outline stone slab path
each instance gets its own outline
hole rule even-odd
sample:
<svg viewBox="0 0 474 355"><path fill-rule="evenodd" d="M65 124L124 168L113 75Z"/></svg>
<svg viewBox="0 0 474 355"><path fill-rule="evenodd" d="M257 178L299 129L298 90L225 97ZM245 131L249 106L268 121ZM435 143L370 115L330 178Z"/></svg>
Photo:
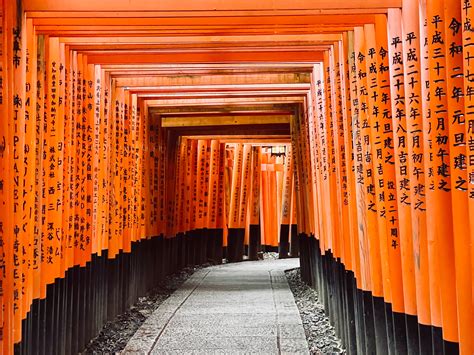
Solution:
<svg viewBox="0 0 474 355"><path fill-rule="evenodd" d="M168 299L162 303L137 331L124 350L123 354L308 354L308 347L299 313L283 270L299 267L299 259L285 259L227 264L211 267L197 271L176 291Z"/></svg>

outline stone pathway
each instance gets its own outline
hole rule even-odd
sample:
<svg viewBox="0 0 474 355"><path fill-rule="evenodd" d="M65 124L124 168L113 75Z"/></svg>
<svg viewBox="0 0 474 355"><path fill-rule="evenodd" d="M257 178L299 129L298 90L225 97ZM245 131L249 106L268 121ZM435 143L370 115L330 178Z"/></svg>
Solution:
<svg viewBox="0 0 474 355"><path fill-rule="evenodd" d="M299 259L286 259L236 263L210 267L196 272L176 291L165 301L156 310L139 329L124 349L123 353L146 354L308 354L308 347L301 319L283 270L299 267Z"/></svg>

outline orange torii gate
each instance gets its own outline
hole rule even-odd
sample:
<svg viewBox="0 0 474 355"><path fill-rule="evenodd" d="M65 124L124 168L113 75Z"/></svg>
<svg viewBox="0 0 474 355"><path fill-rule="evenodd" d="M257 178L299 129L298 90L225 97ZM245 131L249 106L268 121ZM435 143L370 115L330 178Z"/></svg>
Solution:
<svg viewBox="0 0 474 355"><path fill-rule="evenodd" d="M474 247L474 134L472 72L472 2L468 0L395 0L354 2L328 1L233 1L135 2L132 10L127 0L102 1L4 0L2 4L0 158L1 350L5 353L79 352L104 322L122 311L163 276L187 264L222 261L223 244L231 261L241 260L247 243L250 257L256 260L259 241L276 248L283 239L282 252L287 254L288 225L292 224L291 250L299 237L303 278L319 289L328 312L349 353L473 353ZM286 162L247 140L252 135L292 139Z"/></svg>

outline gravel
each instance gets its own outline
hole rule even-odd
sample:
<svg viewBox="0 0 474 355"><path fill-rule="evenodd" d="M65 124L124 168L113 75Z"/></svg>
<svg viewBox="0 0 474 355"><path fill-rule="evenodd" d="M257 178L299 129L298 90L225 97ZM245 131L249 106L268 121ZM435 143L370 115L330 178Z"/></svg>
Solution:
<svg viewBox="0 0 474 355"><path fill-rule="evenodd" d="M302 319L303 325L311 354L329 354L346 353L336 333L334 328L330 323L329 319L325 313L324 307L319 301L317 292L302 281L300 275L300 268L286 270L286 275Z"/></svg>
<svg viewBox="0 0 474 355"><path fill-rule="evenodd" d="M279 258L279 254L276 252L264 252L263 255L263 259L266 260L277 260Z"/></svg>
<svg viewBox="0 0 474 355"><path fill-rule="evenodd" d="M165 300L185 281L197 270L208 265L203 265L198 267L191 267L185 268L174 274L167 276L158 286L153 289L144 297L140 297L136 303L126 312L118 316L112 321L105 324L98 336L92 339L82 354L111 354L119 352L124 349L127 343L142 324L164 300Z"/></svg>

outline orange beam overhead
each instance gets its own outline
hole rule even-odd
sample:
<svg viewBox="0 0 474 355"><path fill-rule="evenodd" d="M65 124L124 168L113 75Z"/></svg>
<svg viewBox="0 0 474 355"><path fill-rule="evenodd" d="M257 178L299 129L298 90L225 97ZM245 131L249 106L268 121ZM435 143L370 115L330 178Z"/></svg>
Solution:
<svg viewBox="0 0 474 355"><path fill-rule="evenodd" d="M307 83L296 83L294 84L245 84L237 85L231 84L209 85L181 85L177 86L173 85L165 86L167 85L155 86L138 86L130 87L129 89L137 92L148 91L153 91L158 93L165 92L220 92L237 91L241 92L245 91L266 90L280 91L281 90L308 90L311 84Z"/></svg>
<svg viewBox="0 0 474 355"><path fill-rule="evenodd" d="M147 104L152 110L154 106L161 108L173 108L177 106L184 107L188 106L201 107L213 106L217 105L224 106L230 105L235 106L262 105L303 103L303 98L293 97L270 98L266 97L257 97L255 98L225 98L213 99L209 98L201 99L197 98L193 99L182 99L178 100L170 99L164 99L160 100L152 99L147 100Z"/></svg>
<svg viewBox="0 0 474 355"><path fill-rule="evenodd" d="M229 115L184 117L161 117L162 127L184 127L207 126L222 126L266 124L285 124L290 122L292 115L237 115Z"/></svg>
<svg viewBox="0 0 474 355"><path fill-rule="evenodd" d="M272 62L289 61L310 62L312 63L321 61L323 57L322 53L316 52L264 52L264 51L256 53L250 52L237 53L229 52L225 53L221 52L217 53L212 51L206 52L205 51L198 53L189 53L184 56L180 53L174 53L170 54L164 53L155 53L147 54L143 53L129 54L118 54L114 53L106 54L93 54L88 56L90 64L118 64L141 63L145 64L154 63L208 63L219 62L223 63L250 62Z"/></svg>
<svg viewBox="0 0 474 355"><path fill-rule="evenodd" d="M229 83L233 83L233 85L252 84L271 84L310 83L310 74L246 74L244 75L200 75L192 76L188 75L184 76L154 76L146 77L134 75L133 77L119 78L116 79L116 83L118 87L125 86L177 86L204 85L224 85Z"/></svg>
<svg viewBox="0 0 474 355"><path fill-rule="evenodd" d="M198 92L168 93L140 93L138 97L146 99L171 99L169 98L178 99L211 98L217 99L218 98L252 98L265 96L270 97L289 97L291 96L299 98L303 97L307 94L307 90L295 90L291 91L271 91L239 92L213 93Z"/></svg>
<svg viewBox="0 0 474 355"><path fill-rule="evenodd" d="M316 11L326 9L348 10L351 9L377 9L384 8L401 7L401 0L358 0L349 2L341 0L337 1L331 0L320 0L316 2L312 0L294 0L290 2L285 0L263 0L259 1L249 0L223 1L215 0L204 0L196 1L190 0L177 2L137 0L133 2L133 10L138 11L175 11L198 12L203 11L208 12L211 8L213 12L228 11L261 11L270 10L274 11L291 10L311 10ZM24 0L24 7L26 11L130 11L131 5L130 0L104 0L100 1L86 0L81 1L71 0Z"/></svg>
<svg viewBox="0 0 474 355"><path fill-rule="evenodd" d="M237 71L242 70L255 70L258 72L271 72L281 70L304 72L312 72L313 68L313 64L309 63L286 62L280 62L278 63L215 63L201 64L195 63L177 64L173 63L159 64L133 64L133 63L118 65L120 64L107 64L100 66L105 70L109 71L114 70L129 70L134 69L164 71L164 72L171 71L180 73L191 70L206 70L210 72L218 70L233 70Z"/></svg>
<svg viewBox="0 0 474 355"><path fill-rule="evenodd" d="M219 44L228 43L255 43L259 44L267 42L273 43L276 42L288 42L292 44L305 43L331 43L342 40L341 34L305 34L303 35L281 35L265 36L253 35L231 36L220 35L208 36L146 36L132 37L128 36L112 37L62 37L60 40L61 43L70 44L102 44L107 45L112 43L123 44L171 44L176 45L180 44L201 43L215 43Z"/></svg>
<svg viewBox="0 0 474 355"><path fill-rule="evenodd" d="M162 112L157 110L155 112L160 114L161 117L182 117L205 116L212 117L216 116L229 115L235 116L244 115L255 115L256 119L260 115L289 115L293 113L288 110L274 110L270 109L254 110L227 110L221 109L223 110L203 111L190 111L178 112L174 111Z"/></svg>
<svg viewBox="0 0 474 355"><path fill-rule="evenodd" d="M36 30L42 34L47 34L52 36L59 35L71 37L82 36L129 36L133 35L156 36L169 36L198 35L200 36L222 34L243 35L251 34L256 35L261 35L304 34L309 32L320 34L328 34L351 30L355 25L333 26L326 26L320 27L312 25L284 26L277 29L273 27L261 26L254 28L237 28L221 26L186 28L176 27L142 26L126 26L126 24L109 26L105 25L88 26L50 25L45 25L37 26Z"/></svg>
<svg viewBox="0 0 474 355"><path fill-rule="evenodd" d="M199 16L193 13L182 13L174 15L170 13L144 12L137 13L127 12L93 12L28 12L29 17L33 18L34 25L59 27L59 25L80 26L86 29L87 25L120 26L124 25L133 26L156 26L160 28L172 27L183 28L194 28L198 27L209 28L216 26L249 26L315 26L320 27L331 26L360 25L366 23L374 23L375 17L371 14L355 14L337 15L317 14L296 16L292 15L270 15L254 14L240 15L236 12L222 16L216 16L212 14L205 16Z"/></svg>

